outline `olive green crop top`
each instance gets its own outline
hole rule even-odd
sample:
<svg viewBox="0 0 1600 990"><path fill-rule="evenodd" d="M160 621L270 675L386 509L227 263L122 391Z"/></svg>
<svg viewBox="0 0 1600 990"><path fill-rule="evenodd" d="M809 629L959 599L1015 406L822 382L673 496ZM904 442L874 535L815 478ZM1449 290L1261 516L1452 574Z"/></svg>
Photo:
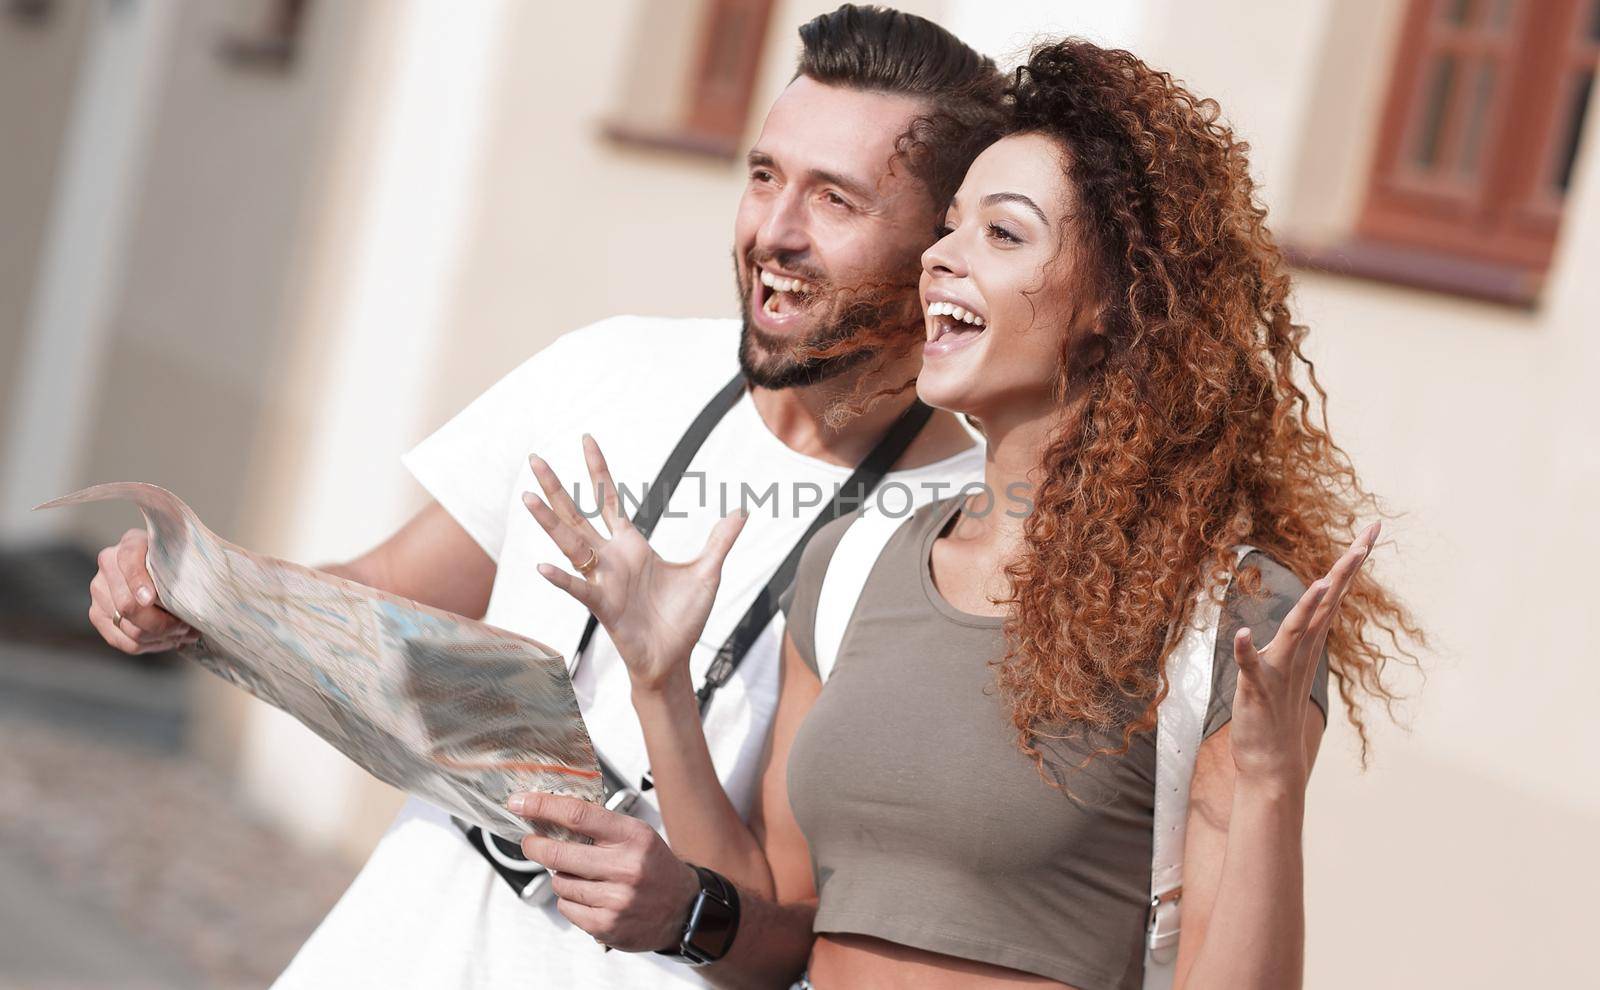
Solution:
<svg viewBox="0 0 1600 990"><path fill-rule="evenodd" d="M989 664L1003 652L1002 619L959 612L940 595L928 570L932 542L953 521L962 499L954 497L926 505L892 536L868 578L824 690L797 733L787 766L789 800L811 850L820 904L814 927L818 933L854 933L1045 976L1083 990L1136 990L1141 986L1152 845L1155 752L1153 736L1138 736L1127 754L1098 757L1059 776L1067 791L1048 786L1020 749ZM1248 624L1257 643L1267 642L1303 590L1300 580L1258 551L1244 561L1262 572L1261 592L1250 596L1230 587L1217 639L1212 697L1203 732L1208 737L1229 721L1237 673L1231 647L1233 632ZM812 635L821 577L851 515L821 529L806 550L787 606L788 629L801 657L815 670ZM1311 697L1327 715L1327 660L1324 655ZM1119 745L1120 737L1079 734L1093 745ZM1075 767L1081 754L1061 762Z"/></svg>

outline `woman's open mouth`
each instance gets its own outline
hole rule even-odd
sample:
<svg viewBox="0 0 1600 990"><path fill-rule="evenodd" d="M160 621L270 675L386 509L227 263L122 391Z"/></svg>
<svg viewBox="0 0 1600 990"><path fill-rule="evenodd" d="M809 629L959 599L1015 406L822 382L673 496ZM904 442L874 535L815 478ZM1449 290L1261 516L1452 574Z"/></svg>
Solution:
<svg viewBox="0 0 1600 990"><path fill-rule="evenodd" d="M943 355L964 347L982 335L987 325L983 317L957 304L943 301L929 303L927 310L929 335L924 346L924 357Z"/></svg>

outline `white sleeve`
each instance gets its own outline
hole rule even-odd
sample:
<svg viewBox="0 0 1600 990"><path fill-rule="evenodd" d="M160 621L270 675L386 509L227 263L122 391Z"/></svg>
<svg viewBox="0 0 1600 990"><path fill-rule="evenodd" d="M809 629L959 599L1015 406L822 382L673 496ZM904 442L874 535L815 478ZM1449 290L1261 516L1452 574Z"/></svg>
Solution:
<svg viewBox="0 0 1600 990"><path fill-rule="evenodd" d="M604 336L606 321L564 334L500 380L401 458L407 469L495 561L499 561L513 489L530 453L538 452L549 443L565 441L573 431L574 399L604 371L604 364L584 360L597 336Z"/></svg>

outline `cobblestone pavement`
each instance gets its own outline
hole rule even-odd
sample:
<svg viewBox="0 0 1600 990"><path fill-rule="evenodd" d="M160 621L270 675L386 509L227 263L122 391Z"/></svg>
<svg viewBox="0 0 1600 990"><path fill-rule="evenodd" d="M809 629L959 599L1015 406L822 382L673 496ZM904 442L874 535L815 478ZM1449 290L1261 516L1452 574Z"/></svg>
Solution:
<svg viewBox="0 0 1600 990"><path fill-rule="evenodd" d="M58 718L31 717L12 708L0 708L0 987L21 990L99 990L112 987L221 988L263 987L269 985L348 884L355 867L334 857L309 854L241 810L223 779L179 750L140 744Z"/></svg>

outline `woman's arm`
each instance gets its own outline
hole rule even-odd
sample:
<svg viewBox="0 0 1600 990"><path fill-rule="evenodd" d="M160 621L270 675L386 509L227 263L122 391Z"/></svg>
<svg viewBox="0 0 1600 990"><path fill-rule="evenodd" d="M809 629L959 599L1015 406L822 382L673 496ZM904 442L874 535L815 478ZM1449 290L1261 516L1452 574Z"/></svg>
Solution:
<svg viewBox="0 0 1600 990"><path fill-rule="evenodd" d="M526 818L562 826L593 838L590 846L531 835L522 841L525 854L557 871L552 882L561 914L605 944L634 952L670 946L683 926L690 903L698 887L683 859L725 872L717 856L669 850L646 824L579 800L544 794L517 794L507 804ZM817 903L808 849L787 800L786 765L794 733L820 691L820 682L802 662L786 636L780 702L763 761L760 783L749 831L734 817L738 832L754 841L770 867L768 875L775 892L756 890L739 881L742 915L729 955L700 972L715 986L736 988L787 985L804 969L814 938L811 928ZM664 818L669 803L692 815L692 801L663 800ZM664 789L658 766L658 791Z"/></svg>
<svg viewBox="0 0 1600 990"><path fill-rule="evenodd" d="M1305 935L1302 842L1306 784L1320 744L1325 720L1309 699L1328 631L1341 600L1379 533L1376 524L1363 533L1324 578L1313 584L1285 617L1270 645L1257 652L1246 629L1239 630L1232 643L1239 672L1231 722L1201 744L1188 809L1176 990L1292 990L1303 985Z"/></svg>
<svg viewBox="0 0 1600 990"><path fill-rule="evenodd" d="M1238 778L1230 751L1232 725L1221 728L1201 746L1191 788L1186 837L1177 987L1192 990L1212 986L1292 988L1300 986L1303 971L1304 911L1301 833L1305 790ZM1314 759L1324 728L1319 714L1304 727L1308 769Z"/></svg>
<svg viewBox="0 0 1600 990"><path fill-rule="evenodd" d="M682 563L662 560L621 511L616 488L598 444L584 436L586 460L609 537L601 535L581 513L548 464L536 456L529 460L546 501L525 492L526 507L582 576L541 563L538 570L548 580L584 604L603 625L627 667L667 836L679 857L717 871L744 888L771 896L776 885L760 840L743 822L723 789L711 758L689 674L689 655L702 632L720 583L721 566L743 523L741 516L730 516L716 525L701 555ZM818 679L796 658L786 638L777 726L791 734L820 690ZM769 756L787 757L787 737L773 742ZM784 763L770 758L767 770L783 780Z"/></svg>
<svg viewBox="0 0 1600 990"><path fill-rule="evenodd" d="M782 673L778 706L768 743L752 823L748 828L727 796L713 766L685 663L662 685L634 685L633 700L641 721L664 825L672 849L684 859L716 870L743 887L768 897L793 895L799 886L809 891L811 884L809 855L790 811L786 791L786 763L794 735L821 690L820 680L799 659L787 634L781 652Z"/></svg>

